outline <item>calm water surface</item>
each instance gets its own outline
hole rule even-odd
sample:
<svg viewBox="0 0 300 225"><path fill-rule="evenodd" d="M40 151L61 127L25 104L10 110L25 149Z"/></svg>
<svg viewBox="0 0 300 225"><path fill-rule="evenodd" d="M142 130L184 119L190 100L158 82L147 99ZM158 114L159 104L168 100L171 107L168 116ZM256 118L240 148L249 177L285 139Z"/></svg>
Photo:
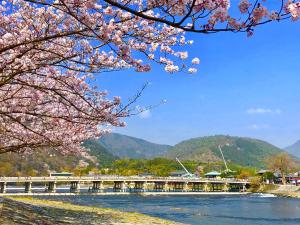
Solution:
<svg viewBox="0 0 300 225"><path fill-rule="evenodd" d="M76 204L112 208L118 209L123 211L138 212L158 217L189 224L202 225L291 225L300 225L300 199L295 199L272 197L266 197L257 195L245 196L229 196L225 197L217 196L150 196L131 195L127 196L59 196L44 197L50 199L68 201Z"/></svg>

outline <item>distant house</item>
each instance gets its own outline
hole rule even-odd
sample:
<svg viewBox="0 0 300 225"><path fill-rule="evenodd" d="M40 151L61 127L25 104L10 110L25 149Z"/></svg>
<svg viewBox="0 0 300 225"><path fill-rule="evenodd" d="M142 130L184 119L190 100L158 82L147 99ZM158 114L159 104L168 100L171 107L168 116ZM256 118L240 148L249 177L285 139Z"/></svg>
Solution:
<svg viewBox="0 0 300 225"><path fill-rule="evenodd" d="M298 173L290 173L292 174L287 174L286 177L287 183L299 185L297 184L300 184L300 178L298 177Z"/></svg>
<svg viewBox="0 0 300 225"><path fill-rule="evenodd" d="M256 174L258 174L266 184L276 183L276 177L272 171L270 170L263 169L259 170Z"/></svg>
<svg viewBox="0 0 300 225"><path fill-rule="evenodd" d="M212 171L205 174L206 179L207 178L216 178L221 176L221 173L216 171Z"/></svg>
<svg viewBox="0 0 300 225"><path fill-rule="evenodd" d="M285 175L286 181L289 185L290 184L300 185L300 183L299 172L295 173L293 173L287 174ZM274 174L276 178L276 183L282 183L282 177L280 173L277 172L275 173Z"/></svg>
<svg viewBox="0 0 300 225"><path fill-rule="evenodd" d="M272 172L271 170L262 169L258 171L257 174L262 176L263 175L267 173Z"/></svg>

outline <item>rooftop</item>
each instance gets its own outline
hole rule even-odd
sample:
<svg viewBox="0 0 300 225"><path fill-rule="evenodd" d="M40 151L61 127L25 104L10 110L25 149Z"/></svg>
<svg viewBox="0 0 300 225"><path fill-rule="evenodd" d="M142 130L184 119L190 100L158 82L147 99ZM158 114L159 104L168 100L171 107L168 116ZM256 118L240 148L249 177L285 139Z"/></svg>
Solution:
<svg viewBox="0 0 300 225"><path fill-rule="evenodd" d="M216 171L212 171L207 173L206 172L205 176L220 176L221 174L221 173Z"/></svg>
<svg viewBox="0 0 300 225"><path fill-rule="evenodd" d="M262 169L258 171L257 174L263 174L268 172L272 172L270 170Z"/></svg>

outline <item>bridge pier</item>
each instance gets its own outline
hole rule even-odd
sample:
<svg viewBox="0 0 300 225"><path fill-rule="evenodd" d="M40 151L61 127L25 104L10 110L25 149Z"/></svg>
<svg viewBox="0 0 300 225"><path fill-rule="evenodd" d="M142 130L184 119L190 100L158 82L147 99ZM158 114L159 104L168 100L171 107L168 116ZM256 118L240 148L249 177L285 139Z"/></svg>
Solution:
<svg viewBox="0 0 300 225"><path fill-rule="evenodd" d="M76 193L80 192L80 186L79 181L71 181L70 192L72 192Z"/></svg>
<svg viewBox="0 0 300 225"><path fill-rule="evenodd" d="M183 191L186 192L190 191L189 184L188 182L185 182L183 187Z"/></svg>
<svg viewBox="0 0 300 225"><path fill-rule="evenodd" d="M6 193L6 191L7 183L5 182L1 182L0 185L0 193Z"/></svg>
<svg viewBox="0 0 300 225"><path fill-rule="evenodd" d="M127 188L127 183L124 181L116 181L114 182L114 186L113 190L116 191L126 192Z"/></svg>
<svg viewBox="0 0 300 225"><path fill-rule="evenodd" d="M211 183L211 191L215 192L215 191L219 192L217 191L222 191L224 187L224 184L220 183Z"/></svg>
<svg viewBox="0 0 300 225"><path fill-rule="evenodd" d="M128 182L127 184L127 188L129 192L135 192L136 190L136 182L134 181L132 182Z"/></svg>
<svg viewBox="0 0 300 225"><path fill-rule="evenodd" d="M192 182L192 191L199 192L204 191L204 186L206 186L202 183L198 182L194 182L193 184Z"/></svg>
<svg viewBox="0 0 300 225"><path fill-rule="evenodd" d="M25 193L31 193L32 192L32 188L31 190L32 186L32 182L25 182Z"/></svg>
<svg viewBox="0 0 300 225"><path fill-rule="evenodd" d="M236 192L240 190L240 189L239 185L235 184L229 184L229 190L232 192Z"/></svg>
<svg viewBox="0 0 300 225"><path fill-rule="evenodd" d="M56 181L52 181L54 182L49 182L47 188L47 190L46 191L51 193L55 193L56 191Z"/></svg>
<svg viewBox="0 0 300 225"><path fill-rule="evenodd" d="M163 188L164 192L169 192L170 191L170 187L168 182L166 182L165 181L164 186Z"/></svg>
<svg viewBox="0 0 300 225"><path fill-rule="evenodd" d="M203 188L204 192L210 192L212 188L210 183L205 183Z"/></svg>
<svg viewBox="0 0 300 225"><path fill-rule="evenodd" d="M229 191L234 192L242 192L240 191L244 192L247 191L246 184L236 184L233 183L229 184Z"/></svg>
<svg viewBox="0 0 300 225"><path fill-rule="evenodd" d="M103 192L104 188L103 183L102 181L93 181L92 192Z"/></svg>
<svg viewBox="0 0 300 225"><path fill-rule="evenodd" d="M142 181L135 181L134 184L134 190L135 192L142 191L144 192L147 186L146 182Z"/></svg>
<svg viewBox="0 0 300 225"><path fill-rule="evenodd" d="M165 186L164 182L154 182L154 189L153 187L154 191L160 191L164 190L164 184Z"/></svg>
<svg viewBox="0 0 300 225"><path fill-rule="evenodd" d="M184 191L185 182L173 182L173 191Z"/></svg>
<svg viewBox="0 0 300 225"><path fill-rule="evenodd" d="M242 186L242 192L246 192L247 190L246 185L244 183Z"/></svg>
<svg viewBox="0 0 300 225"><path fill-rule="evenodd" d="M230 187L228 183L224 183L223 187L223 191L226 192L228 192L230 189Z"/></svg>
<svg viewBox="0 0 300 225"><path fill-rule="evenodd" d="M143 190L142 188L143 192L147 192L148 190L148 184L149 183L145 182L143 184Z"/></svg>
<svg viewBox="0 0 300 225"><path fill-rule="evenodd" d="M127 188L127 183L125 181L121 183L121 190L122 192L126 192Z"/></svg>

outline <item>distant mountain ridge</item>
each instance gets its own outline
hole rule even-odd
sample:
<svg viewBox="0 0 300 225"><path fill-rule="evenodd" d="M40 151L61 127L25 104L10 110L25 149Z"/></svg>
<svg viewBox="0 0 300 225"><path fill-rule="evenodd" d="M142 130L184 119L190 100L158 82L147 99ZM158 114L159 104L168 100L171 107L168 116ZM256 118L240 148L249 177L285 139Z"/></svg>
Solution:
<svg viewBox="0 0 300 225"><path fill-rule="evenodd" d="M284 151L279 148L262 140L242 137L237 137L222 135L215 135L217 136L212 136L195 138L180 142L168 151L166 155L167 158L173 159L178 156L179 156L181 160L188 160L202 162L214 162L221 161L221 155L219 150L218 145L222 146L223 153L226 161L231 162L245 166L265 167L263 160L267 157Z"/></svg>
<svg viewBox="0 0 300 225"><path fill-rule="evenodd" d="M93 140L86 140L83 144L84 147L89 150L89 154L94 157L95 157L98 164L102 167L111 165L112 162L120 158L110 153L104 146L100 144L98 140L91 139Z"/></svg>
<svg viewBox="0 0 300 225"><path fill-rule="evenodd" d="M172 146L160 144L153 143L142 139L129 136L116 133L110 133L99 138L99 143L112 154L121 158L142 158L149 159L164 155Z"/></svg>
<svg viewBox="0 0 300 225"><path fill-rule="evenodd" d="M289 152L291 154L295 156L300 157L300 140L298 141L292 145L285 148L285 150Z"/></svg>
<svg viewBox="0 0 300 225"><path fill-rule="evenodd" d="M31 155L24 156L13 153L0 154L0 176L39 175L47 175L49 170L60 171L72 171L77 168L80 160L88 162L90 166L94 166L99 168L110 167L114 161L121 158L150 159L158 157L163 158L174 159L178 156L182 161L186 160L206 163L213 162L217 162L222 160L218 145L221 145L226 161L244 166L265 167L263 160L267 157L284 151L279 148L262 140L243 137L237 137L221 135L194 138L180 142L174 146L156 144L145 140L116 133L112 133L104 136L97 140L87 140L82 145L87 148L91 158L85 159L78 155L63 155L51 150L47 153L38 151ZM299 156L299 149L300 141L287 148L290 153ZM299 158L294 158L300 163Z"/></svg>

